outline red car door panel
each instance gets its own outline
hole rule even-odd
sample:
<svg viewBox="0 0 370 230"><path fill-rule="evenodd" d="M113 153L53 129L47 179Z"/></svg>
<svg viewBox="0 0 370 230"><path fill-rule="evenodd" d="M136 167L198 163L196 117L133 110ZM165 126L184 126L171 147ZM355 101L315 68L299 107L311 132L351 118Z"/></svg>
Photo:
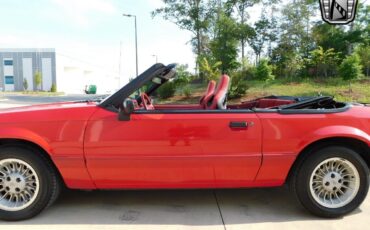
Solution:
<svg viewBox="0 0 370 230"><path fill-rule="evenodd" d="M131 121L118 121L116 113L101 109L93 115L87 126L86 130L84 150L88 169L95 183L98 188L147 188L226 187L238 187L253 182L261 163L261 129L259 121L254 113L204 113L196 114L192 113L178 114L131 114ZM230 122L244 122L249 122L252 126L245 128L230 128Z"/></svg>

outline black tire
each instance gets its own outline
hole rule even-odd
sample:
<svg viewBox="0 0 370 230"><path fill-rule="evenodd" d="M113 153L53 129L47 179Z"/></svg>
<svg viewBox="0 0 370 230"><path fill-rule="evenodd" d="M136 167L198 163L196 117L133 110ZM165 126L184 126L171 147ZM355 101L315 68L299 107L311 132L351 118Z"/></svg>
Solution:
<svg viewBox="0 0 370 230"><path fill-rule="evenodd" d="M296 169L292 176L291 187L300 202L308 211L317 216L327 218L336 218L347 214L359 207L366 197L369 187L369 168L359 154L350 148L339 146L329 146L310 153L301 163ZM326 207L316 201L311 192L310 185L311 187L310 180L314 171L322 162L332 158L338 158L346 160L345 162L349 162L354 166L358 173L360 181L357 193L354 192L354 198L349 202L341 207Z"/></svg>
<svg viewBox="0 0 370 230"><path fill-rule="evenodd" d="M34 196L35 198L31 204L31 201L29 205L23 209L10 211L5 209L3 205L3 209L0 202L0 219L8 221L15 221L27 219L31 218L37 215L42 211L53 203L58 197L62 187L59 176L54 168L46 158L41 154L36 152L37 150L30 148L26 148L22 146L17 147L13 146L6 146L1 148L0 149L0 162L9 159L16 159L24 162L28 164L32 169L37 176L39 181L39 188L38 193ZM2 179L5 180L5 177Z"/></svg>

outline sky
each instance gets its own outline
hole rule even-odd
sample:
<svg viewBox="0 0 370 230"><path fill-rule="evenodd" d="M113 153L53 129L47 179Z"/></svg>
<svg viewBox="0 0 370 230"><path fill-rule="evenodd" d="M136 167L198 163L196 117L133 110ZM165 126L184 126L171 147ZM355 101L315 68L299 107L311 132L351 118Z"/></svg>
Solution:
<svg viewBox="0 0 370 230"><path fill-rule="evenodd" d="M123 82L135 76L135 46L134 19L121 16L124 13L137 15L138 32L139 74L155 63L156 58L152 55L158 56L158 61L167 64L173 63L188 64L190 72L194 70L195 58L189 43L192 35L189 31L181 30L171 22L163 20L159 15L153 19L150 12L162 6L162 0L24 0L0 0L1 4L0 11L0 48L55 48L58 54L74 58L121 75ZM261 10L261 6L256 6L248 10L251 22L256 20ZM253 55L250 48L246 55Z"/></svg>
<svg viewBox="0 0 370 230"><path fill-rule="evenodd" d="M139 73L143 71L155 63L156 59L153 55L157 56L159 61L165 64L174 63L188 64L190 68L194 68L194 58L189 41L192 33L180 29L172 23L164 20L159 16L152 19L151 11L163 5L161 0L39 0L35 1L15 0L1 0L0 13L0 48L55 48L57 53L78 59L113 72L119 72L119 66L121 61L121 76L125 79L135 77L135 47L134 18L123 17L121 13L136 14L138 26Z"/></svg>

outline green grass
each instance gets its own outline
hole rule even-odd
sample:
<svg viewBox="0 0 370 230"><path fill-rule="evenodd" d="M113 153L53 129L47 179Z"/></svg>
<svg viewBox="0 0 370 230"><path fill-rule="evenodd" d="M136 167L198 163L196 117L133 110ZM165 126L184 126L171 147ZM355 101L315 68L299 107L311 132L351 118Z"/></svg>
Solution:
<svg viewBox="0 0 370 230"><path fill-rule="evenodd" d="M275 80L268 83L254 80L248 80L248 84L249 88L246 92L245 96L241 98L230 100L231 103L240 101L249 100L260 97L271 95L298 96L314 96L319 95L330 96L334 96L337 101L370 103L370 79L365 79L354 81L350 84L338 78L331 78L326 80L320 79L300 79L296 81L292 81L281 79ZM207 86L205 82L204 84L193 84L189 85L192 93L190 98L186 98L181 94L182 90L178 89L175 96L172 98L164 100L157 99L156 103L179 103L183 104L188 103L197 103L202 94L204 93Z"/></svg>
<svg viewBox="0 0 370 230"><path fill-rule="evenodd" d="M247 92L246 97L250 98L255 97L270 95L278 95L301 96L308 96L323 95L334 96L337 101L346 101L365 102L370 103L370 80L361 80L355 81L350 84L341 80L337 79L330 79L326 81L318 80L307 79L299 82L288 82L290 81L277 80L267 84L262 82L254 81L250 82L250 87Z"/></svg>

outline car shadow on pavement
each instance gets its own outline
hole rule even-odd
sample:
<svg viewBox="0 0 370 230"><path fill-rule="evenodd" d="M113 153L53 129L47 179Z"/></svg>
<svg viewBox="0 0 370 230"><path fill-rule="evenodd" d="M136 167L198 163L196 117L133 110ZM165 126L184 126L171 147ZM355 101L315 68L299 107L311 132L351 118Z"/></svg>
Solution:
<svg viewBox="0 0 370 230"><path fill-rule="evenodd" d="M55 204L35 218L19 222L0 222L0 225L53 225L64 224L127 225L188 225L193 226L214 225L222 226L224 222L227 225L260 223L324 220L311 215L297 202L292 194L285 186L280 188L212 190L172 190L128 191L66 191ZM350 215L361 213L360 208Z"/></svg>

